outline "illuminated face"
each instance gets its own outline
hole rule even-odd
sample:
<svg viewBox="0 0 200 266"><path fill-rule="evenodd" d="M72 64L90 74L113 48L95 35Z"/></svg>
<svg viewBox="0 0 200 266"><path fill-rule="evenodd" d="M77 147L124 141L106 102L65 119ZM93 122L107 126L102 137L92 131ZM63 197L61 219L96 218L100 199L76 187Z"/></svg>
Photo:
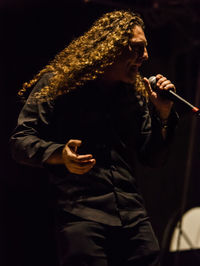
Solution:
<svg viewBox="0 0 200 266"><path fill-rule="evenodd" d="M133 84L135 82L139 67L142 65L143 61L147 60L148 58L147 46L147 42L143 29L139 26L135 26L132 30L132 35L129 41L129 46L125 47L120 56L116 58L116 61L105 71L104 75L104 79L109 82L113 82L120 81Z"/></svg>

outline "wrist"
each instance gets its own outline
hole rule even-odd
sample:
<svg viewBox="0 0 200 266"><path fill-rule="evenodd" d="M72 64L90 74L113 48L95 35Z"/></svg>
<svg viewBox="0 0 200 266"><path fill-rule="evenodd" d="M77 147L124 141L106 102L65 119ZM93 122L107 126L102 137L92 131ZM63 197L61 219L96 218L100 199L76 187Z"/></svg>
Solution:
<svg viewBox="0 0 200 266"><path fill-rule="evenodd" d="M62 164L64 164L64 161L62 155L62 150L60 149L57 150L52 153L54 154L51 154L51 155L46 161L47 164L57 165Z"/></svg>
<svg viewBox="0 0 200 266"><path fill-rule="evenodd" d="M168 119L170 115L171 109L166 112L157 111L157 113L161 121L162 120L163 121L168 120Z"/></svg>
<svg viewBox="0 0 200 266"><path fill-rule="evenodd" d="M156 114L157 121L158 121L161 128L162 129L166 130L168 127L169 118L169 114L165 113L166 114L161 114L160 112L156 111L155 116Z"/></svg>

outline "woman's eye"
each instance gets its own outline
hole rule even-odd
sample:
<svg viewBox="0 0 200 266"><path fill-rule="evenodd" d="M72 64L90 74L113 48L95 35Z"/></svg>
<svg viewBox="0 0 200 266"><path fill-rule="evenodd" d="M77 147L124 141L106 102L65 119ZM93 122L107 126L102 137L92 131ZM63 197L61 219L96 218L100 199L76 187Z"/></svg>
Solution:
<svg viewBox="0 0 200 266"><path fill-rule="evenodd" d="M138 56L142 56L144 52L144 45L132 44L130 46L132 51L138 55Z"/></svg>

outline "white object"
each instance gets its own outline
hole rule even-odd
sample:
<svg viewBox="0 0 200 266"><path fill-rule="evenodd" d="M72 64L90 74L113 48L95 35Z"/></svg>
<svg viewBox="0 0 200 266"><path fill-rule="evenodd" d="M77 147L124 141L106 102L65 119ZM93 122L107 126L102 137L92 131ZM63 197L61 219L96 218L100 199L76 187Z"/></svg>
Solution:
<svg viewBox="0 0 200 266"><path fill-rule="evenodd" d="M183 215L182 219L181 232L179 226L179 221L176 226L172 235L171 241L169 249L171 252L179 250L183 250L200 249L200 207L196 207L189 210Z"/></svg>

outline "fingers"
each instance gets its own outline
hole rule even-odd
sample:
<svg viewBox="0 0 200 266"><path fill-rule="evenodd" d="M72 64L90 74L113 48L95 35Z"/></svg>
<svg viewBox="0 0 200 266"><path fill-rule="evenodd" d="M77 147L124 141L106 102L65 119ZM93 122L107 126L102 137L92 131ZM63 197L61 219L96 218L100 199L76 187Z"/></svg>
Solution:
<svg viewBox="0 0 200 266"><path fill-rule="evenodd" d="M80 174L84 174L88 172L92 169L96 162L96 161L97 160L93 159L91 160L86 163L87 162L83 163L78 163L74 161L68 161L67 165L66 163L67 168L71 173Z"/></svg>
<svg viewBox="0 0 200 266"><path fill-rule="evenodd" d="M96 161L97 160L93 159L89 162L84 164L80 164L72 162L71 163L69 167L68 165L68 169L71 173L80 174L84 174L88 172L92 169L96 162Z"/></svg>
<svg viewBox="0 0 200 266"><path fill-rule="evenodd" d="M162 89L167 90L172 89L174 91L176 90L174 84L172 84L170 80L167 79L167 78L160 74L159 74L157 75L156 76L157 82L156 84L158 88L162 90Z"/></svg>
<svg viewBox="0 0 200 266"><path fill-rule="evenodd" d="M172 84L170 80L167 79L167 78L160 74L157 74L156 76L156 80L157 80L156 84L158 88L158 89L163 90L167 90L172 89L170 90L176 91L176 89L174 85L175 84ZM147 91L150 97L151 96L155 96L148 79L147 78L143 78L144 84Z"/></svg>
<svg viewBox="0 0 200 266"><path fill-rule="evenodd" d="M77 154L77 148L81 146L82 142L81 140L74 139L70 139L67 143L65 147L65 149L68 155L69 159L79 162L86 161L92 159L92 154L81 155Z"/></svg>
<svg viewBox="0 0 200 266"><path fill-rule="evenodd" d="M84 162L83 163L88 161L92 159L93 158L92 154L80 155L72 151L71 150L70 148L66 146L66 149L68 157L71 161L74 161L78 163Z"/></svg>

